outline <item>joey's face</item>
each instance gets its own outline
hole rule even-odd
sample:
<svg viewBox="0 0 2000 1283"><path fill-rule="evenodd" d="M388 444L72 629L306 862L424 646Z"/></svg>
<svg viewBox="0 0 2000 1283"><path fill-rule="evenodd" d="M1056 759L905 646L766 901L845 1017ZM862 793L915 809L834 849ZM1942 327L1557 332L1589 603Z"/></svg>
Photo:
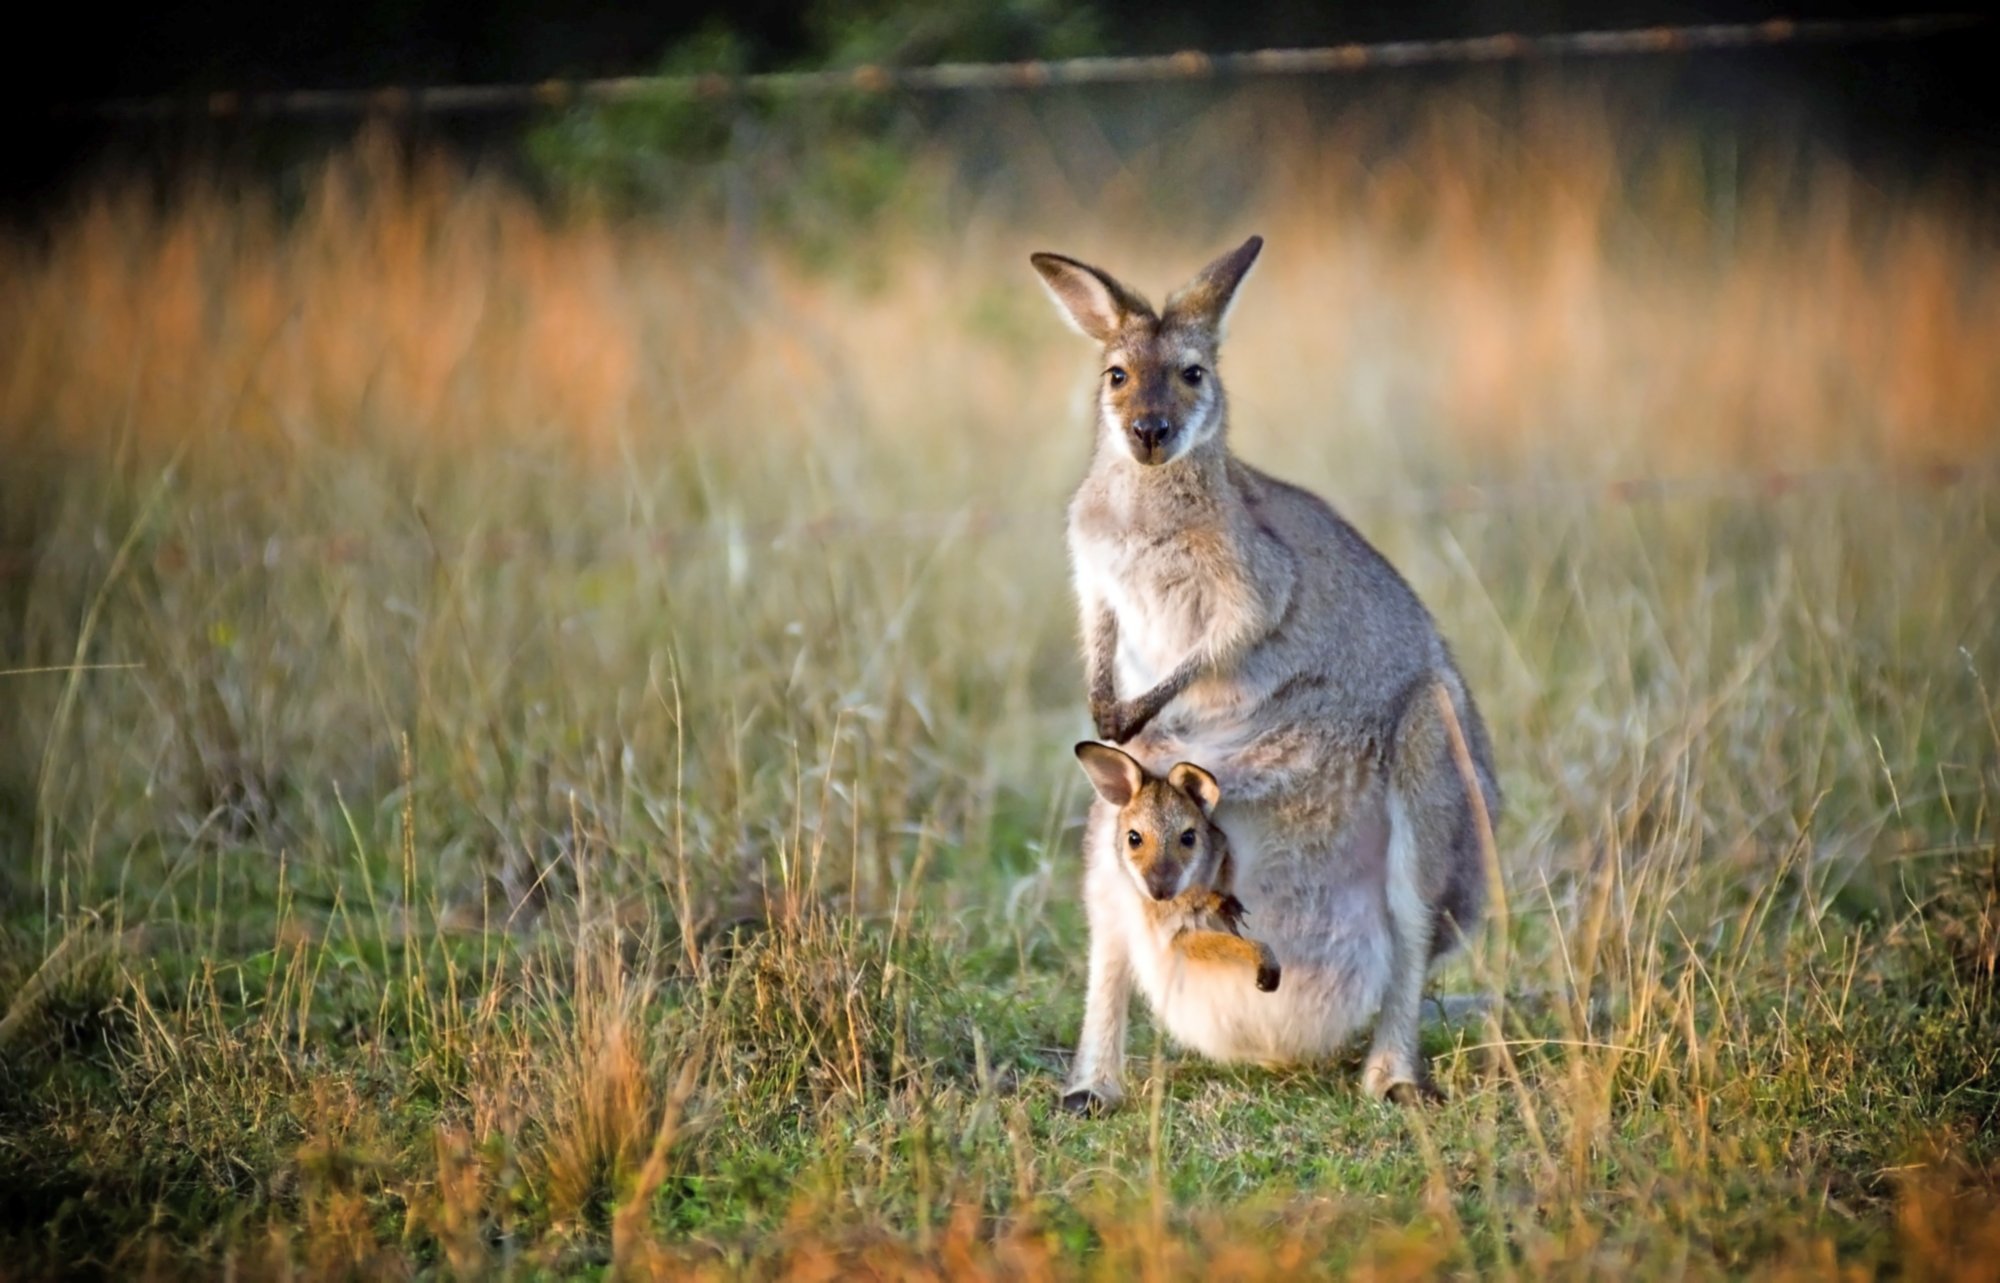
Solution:
<svg viewBox="0 0 2000 1283"><path fill-rule="evenodd" d="M1117 841L1127 868L1142 891L1154 900L1169 900L1212 876L1214 839L1209 820L1193 800L1162 780L1153 780L1120 811Z"/></svg>
<svg viewBox="0 0 2000 1283"><path fill-rule="evenodd" d="M1156 901L1170 900L1192 886L1212 884L1221 856L1221 840L1209 820L1222 795L1216 779L1197 765L1185 762L1175 765L1164 777L1149 775L1134 758L1114 746L1087 741L1075 745L1076 755L1099 798L1116 809L1118 825L1113 836L1118 858L1142 893Z"/></svg>
<svg viewBox="0 0 2000 1283"><path fill-rule="evenodd" d="M1165 324L1148 317L1134 319L1104 348L1099 401L1101 431L1140 464L1154 467L1174 461L1213 436L1222 418L1222 389L1215 372L1215 339L1194 328Z"/></svg>

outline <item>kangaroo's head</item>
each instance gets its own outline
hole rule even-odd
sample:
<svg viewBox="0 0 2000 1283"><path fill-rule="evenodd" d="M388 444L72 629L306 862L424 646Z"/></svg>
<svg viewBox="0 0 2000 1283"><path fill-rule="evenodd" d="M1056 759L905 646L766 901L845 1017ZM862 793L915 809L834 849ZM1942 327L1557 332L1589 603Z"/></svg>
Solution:
<svg viewBox="0 0 2000 1283"><path fill-rule="evenodd" d="M1139 464L1153 466L1172 462L1218 434L1224 424L1224 394L1215 369L1225 321L1236 293L1262 248L1262 238L1255 236L1216 260L1170 297L1157 314L1145 298L1100 269L1054 253L1035 253L1030 260L1060 308L1078 331L1102 345L1102 372L1099 390L1099 430L1107 447L1126 449Z"/></svg>
<svg viewBox="0 0 2000 1283"><path fill-rule="evenodd" d="M1075 745L1075 753L1098 795L1118 809L1117 844L1125 865L1142 892L1157 900L1168 900L1195 886L1213 883L1222 844L1210 818L1220 799L1220 786L1210 773L1188 762L1175 765L1164 778L1149 776L1135 759L1113 746L1087 741Z"/></svg>

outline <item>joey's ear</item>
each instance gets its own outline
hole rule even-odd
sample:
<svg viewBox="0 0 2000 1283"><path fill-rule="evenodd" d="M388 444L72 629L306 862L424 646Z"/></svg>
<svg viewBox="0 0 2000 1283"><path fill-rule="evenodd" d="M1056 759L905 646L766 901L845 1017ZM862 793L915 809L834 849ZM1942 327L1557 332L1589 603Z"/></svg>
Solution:
<svg viewBox="0 0 2000 1283"><path fill-rule="evenodd" d="M1204 815L1212 815L1221 798L1221 789L1215 777L1202 768L1191 763L1183 762L1173 767L1167 777L1168 783L1194 800Z"/></svg>
<svg viewBox="0 0 2000 1283"><path fill-rule="evenodd" d="M1123 807L1136 795L1144 781L1142 769L1136 761L1127 754L1112 746L1090 741L1077 743L1074 751L1098 796L1114 806Z"/></svg>
<svg viewBox="0 0 2000 1283"><path fill-rule="evenodd" d="M1110 343L1130 316L1152 314L1148 301L1101 270L1057 254L1044 252L1029 257L1052 297L1078 332L1101 343Z"/></svg>
<svg viewBox="0 0 2000 1283"><path fill-rule="evenodd" d="M1166 310L1168 317L1202 326L1219 338L1223 333L1228 315L1238 290L1260 253L1263 243L1262 237L1253 235L1240 246L1210 263L1190 282L1169 298Z"/></svg>

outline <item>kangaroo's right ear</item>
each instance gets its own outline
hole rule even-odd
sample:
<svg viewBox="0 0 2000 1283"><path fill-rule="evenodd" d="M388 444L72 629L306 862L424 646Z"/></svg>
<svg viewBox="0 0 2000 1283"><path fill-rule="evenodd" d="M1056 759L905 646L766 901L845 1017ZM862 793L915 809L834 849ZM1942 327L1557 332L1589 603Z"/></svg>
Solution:
<svg viewBox="0 0 2000 1283"><path fill-rule="evenodd" d="M1136 795L1144 781L1142 768L1131 756L1112 746L1085 740L1075 745L1074 752L1099 797L1111 804L1123 808Z"/></svg>
<svg viewBox="0 0 2000 1283"><path fill-rule="evenodd" d="M1183 762L1174 766L1169 772L1167 778L1169 784L1182 792L1195 802L1204 815L1211 816L1221 799L1221 791L1219 783L1211 773L1192 763Z"/></svg>
<svg viewBox="0 0 2000 1283"><path fill-rule="evenodd" d="M1120 332L1128 316L1152 314L1148 301L1099 269L1054 253L1040 252L1029 257L1051 295L1076 330L1098 342L1108 344Z"/></svg>

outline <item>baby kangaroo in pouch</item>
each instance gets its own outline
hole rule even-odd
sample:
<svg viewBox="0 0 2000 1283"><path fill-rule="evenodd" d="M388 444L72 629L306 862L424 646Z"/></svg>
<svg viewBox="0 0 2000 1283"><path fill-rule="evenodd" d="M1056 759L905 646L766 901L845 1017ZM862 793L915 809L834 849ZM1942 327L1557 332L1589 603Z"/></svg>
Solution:
<svg viewBox="0 0 2000 1283"><path fill-rule="evenodd" d="M1163 777L1148 774L1133 757L1112 746L1086 741L1075 745L1075 753L1098 796L1117 810L1125 864L1151 918L1173 950L1189 961L1238 963L1253 969L1256 988L1267 993L1278 989L1282 969L1268 945L1241 936L1244 907L1233 893L1234 863L1225 834L1210 819L1222 795L1214 776L1192 763L1178 763Z"/></svg>
<svg viewBox="0 0 2000 1283"><path fill-rule="evenodd" d="M1056 253L1030 259L1065 318L1099 348L1092 462L1069 507L1068 543L1079 607L1089 710L1099 736L1122 746L1129 770L1098 745L1078 750L1099 792L1086 825L1084 899L1091 934L1084 1026L1065 1097L1110 1107L1121 1099L1127 1005L1132 989L1143 992L1173 1039L1214 1060L1282 1064L1330 1057L1372 1022L1362 1082L1371 1095L1413 1099L1430 1089L1416 1034L1429 965L1477 924L1486 880L1477 810L1498 824L1500 801L1486 729L1449 649L1414 591L1362 535L1315 495L1243 463L1228 448L1229 411L1218 364L1229 310L1263 246L1254 236L1205 268L1159 307L1103 270ZM1196 948L1284 958L1283 989L1246 1003L1235 968L1183 968L1190 948L1161 938L1155 911L1200 885L1222 898L1187 914ZM1209 822L1195 836L1227 831L1228 872L1218 877L1151 850L1189 831L1127 818L1137 798L1164 798L1156 782L1174 786ZM1232 897L1248 907L1268 948L1235 936ZM1475 788L1457 770L1452 737L1466 742Z"/></svg>

